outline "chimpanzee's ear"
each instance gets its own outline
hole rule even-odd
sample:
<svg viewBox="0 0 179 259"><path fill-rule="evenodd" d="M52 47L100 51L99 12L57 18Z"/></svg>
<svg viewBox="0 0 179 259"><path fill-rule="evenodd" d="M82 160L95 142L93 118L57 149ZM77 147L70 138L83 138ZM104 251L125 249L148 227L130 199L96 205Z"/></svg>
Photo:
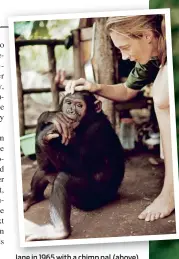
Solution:
<svg viewBox="0 0 179 259"><path fill-rule="evenodd" d="M101 112L102 108L102 102L100 100L96 100L94 103L96 112L98 113Z"/></svg>

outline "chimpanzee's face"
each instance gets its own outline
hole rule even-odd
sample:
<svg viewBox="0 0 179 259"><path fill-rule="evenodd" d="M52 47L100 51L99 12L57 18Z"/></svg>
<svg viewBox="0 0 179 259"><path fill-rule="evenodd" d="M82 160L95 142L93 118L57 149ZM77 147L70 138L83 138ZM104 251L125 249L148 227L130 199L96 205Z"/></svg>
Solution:
<svg viewBox="0 0 179 259"><path fill-rule="evenodd" d="M87 108L87 106L82 96L75 94L71 95L69 95L65 97L63 101L62 112L69 118L75 121L81 121L81 119L85 116Z"/></svg>

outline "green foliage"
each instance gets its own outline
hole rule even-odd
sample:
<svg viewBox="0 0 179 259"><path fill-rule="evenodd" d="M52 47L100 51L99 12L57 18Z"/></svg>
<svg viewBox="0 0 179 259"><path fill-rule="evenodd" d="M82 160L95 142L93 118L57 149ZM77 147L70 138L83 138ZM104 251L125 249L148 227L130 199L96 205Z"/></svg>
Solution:
<svg viewBox="0 0 179 259"><path fill-rule="evenodd" d="M69 34L70 36L71 30L72 30L77 28L79 23L79 19L63 19L59 20L49 20L33 21L15 22L14 26L15 34L22 36L26 39L65 39Z"/></svg>
<svg viewBox="0 0 179 259"><path fill-rule="evenodd" d="M21 47L20 52L20 57L21 69L22 71L26 70L43 71L48 71L48 63L47 48L46 46L38 45L34 46L29 46Z"/></svg>
<svg viewBox="0 0 179 259"><path fill-rule="evenodd" d="M153 241L149 243L149 258L152 259L178 259L179 257L179 240L168 240L164 241Z"/></svg>
<svg viewBox="0 0 179 259"><path fill-rule="evenodd" d="M173 56L173 61L174 73L174 77L175 93L175 102L176 114L176 118L177 134L177 138L178 148L179 146L179 75L178 71L179 67L179 55L178 55ZM178 151L178 158L179 156L179 149Z"/></svg>
<svg viewBox="0 0 179 259"><path fill-rule="evenodd" d="M55 51L56 60L56 64L57 70L62 69L62 68L66 70L68 73L73 74L73 49L71 48L67 50L64 46L56 46Z"/></svg>
<svg viewBox="0 0 179 259"><path fill-rule="evenodd" d="M48 21L35 21L33 24L33 25L30 38L33 39L39 39L44 38L48 39L50 38L49 31L47 27L47 25Z"/></svg>
<svg viewBox="0 0 179 259"><path fill-rule="evenodd" d="M26 39L64 39L70 34L72 30L77 28L79 23L79 19L64 19L62 20L54 20L46 21L48 20L34 21L16 22L14 26L15 26L15 34L22 36ZM23 70L48 71L48 62L47 51L46 46L40 46L32 46L22 47L20 51L20 57L22 72ZM72 73L73 67L73 60L72 47L68 50L65 49L64 46L58 46L55 48L55 52L57 63L57 69L61 68L65 69L68 73Z"/></svg>
<svg viewBox="0 0 179 259"><path fill-rule="evenodd" d="M178 5L178 0L151 0L149 1L150 5L150 9L165 8L178 7L179 3Z"/></svg>
<svg viewBox="0 0 179 259"><path fill-rule="evenodd" d="M49 31L50 38L64 39L69 35L71 34L71 30L73 30L77 28L79 23L79 19L65 19L61 20L54 20L48 21L47 27Z"/></svg>
<svg viewBox="0 0 179 259"><path fill-rule="evenodd" d="M15 22L14 25L14 32L16 36L21 36L25 38L25 39L29 38L30 35L33 27L33 22L31 21L32 22L28 21L24 21L26 22Z"/></svg>

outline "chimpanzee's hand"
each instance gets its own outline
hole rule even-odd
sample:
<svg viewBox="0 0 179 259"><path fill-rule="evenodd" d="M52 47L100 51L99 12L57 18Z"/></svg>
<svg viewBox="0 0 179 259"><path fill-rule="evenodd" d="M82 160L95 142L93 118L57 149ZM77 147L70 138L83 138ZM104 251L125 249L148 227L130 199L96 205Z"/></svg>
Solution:
<svg viewBox="0 0 179 259"><path fill-rule="evenodd" d="M48 141L53 138L58 137L60 134L62 137L62 144L67 145L68 145L69 142L73 134L74 125L72 120L70 119L61 112L57 112L54 116L55 117L52 117L50 122L52 122L53 123L55 127L53 131L48 133L46 139Z"/></svg>
<svg viewBox="0 0 179 259"><path fill-rule="evenodd" d="M96 92L100 90L101 90L101 85L99 84L92 83L83 78L81 78L77 80L71 80L67 81L65 89L66 94L69 93L73 94L75 90L76 91L81 91L85 90L91 92Z"/></svg>

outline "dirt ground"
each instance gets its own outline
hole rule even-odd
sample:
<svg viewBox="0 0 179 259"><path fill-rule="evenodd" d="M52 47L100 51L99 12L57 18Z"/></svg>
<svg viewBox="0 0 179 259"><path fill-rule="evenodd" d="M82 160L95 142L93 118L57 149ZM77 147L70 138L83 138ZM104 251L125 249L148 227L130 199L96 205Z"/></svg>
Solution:
<svg viewBox="0 0 179 259"><path fill-rule="evenodd" d="M146 150L135 150L135 152L126 154L126 171L124 180L117 199L113 202L101 208L91 212L83 212L73 207L71 217L72 233L69 239L89 238L106 237L133 236L167 234L172 234L176 233L175 224L175 214L173 213L169 217L153 222L146 222L138 219L137 217L142 210L153 201L153 200L159 193L162 187L163 180L164 164L160 162L158 165L154 165L149 162L149 158L158 158L158 153ZM49 218L48 203L48 199L32 206L25 214L26 218L36 223L43 224L48 222ZM22 167L23 187L24 191L28 190L32 176L37 166L36 161L26 157L22 157ZM48 197L50 191L50 187L47 187L46 196Z"/></svg>

